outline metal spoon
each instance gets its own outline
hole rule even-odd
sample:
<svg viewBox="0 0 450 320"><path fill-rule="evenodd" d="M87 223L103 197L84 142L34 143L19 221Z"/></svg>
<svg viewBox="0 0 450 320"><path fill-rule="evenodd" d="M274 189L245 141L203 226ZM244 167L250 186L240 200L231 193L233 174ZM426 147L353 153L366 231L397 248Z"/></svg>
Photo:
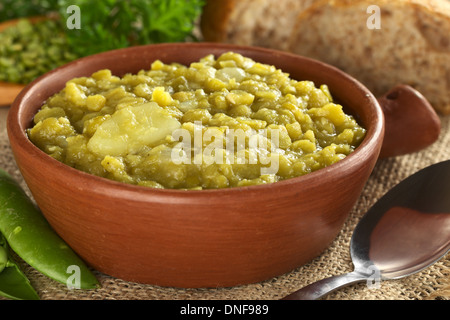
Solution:
<svg viewBox="0 0 450 320"><path fill-rule="evenodd" d="M369 287L378 285L381 280L397 279L411 275L428 267L444 256L450 249L450 159L430 166L414 174L401 182L386 194L364 215L354 231L350 245L350 252L354 268L353 272L324 279L309 285L287 296L281 300L311 300L318 299L335 290L353 283L365 281Z"/></svg>

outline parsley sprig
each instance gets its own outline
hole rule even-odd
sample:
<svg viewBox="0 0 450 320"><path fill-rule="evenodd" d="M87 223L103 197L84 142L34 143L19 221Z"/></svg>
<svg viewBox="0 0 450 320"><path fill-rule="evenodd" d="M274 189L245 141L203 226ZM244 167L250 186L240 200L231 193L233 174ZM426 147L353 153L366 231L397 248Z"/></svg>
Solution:
<svg viewBox="0 0 450 320"><path fill-rule="evenodd" d="M64 20L70 16L65 9L72 4L76 4L81 10L81 29L67 30L68 43L73 52L80 55L88 55L104 51L136 45L167 42L177 42L194 39L193 33L196 18L200 15L204 2L203 0L104 0L100 1L84 0L59 0L60 12Z"/></svg>

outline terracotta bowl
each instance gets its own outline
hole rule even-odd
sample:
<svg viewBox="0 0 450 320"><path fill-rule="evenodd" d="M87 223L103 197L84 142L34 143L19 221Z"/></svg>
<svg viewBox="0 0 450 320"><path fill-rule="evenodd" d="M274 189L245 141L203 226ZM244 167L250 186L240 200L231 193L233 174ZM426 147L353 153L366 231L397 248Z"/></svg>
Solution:
<svg viewBox="0 0 450 320"><path fill-rule="evenodd" d="M364 86L348 75L326 64L295 55L266 49L208 43L151 45L117 50L80 59L57 69L39 78L24 89L13 103L8 118L8 132L15 159L37 203L52 226L69 245L92 267L106 274L126 280L163 286L186 287L223 287L258 282L290 271L310 261L326 249L338 234L372 171L382 149L385 126L383 112L378 101ZM156 58L166 63L173 62L188 64L208 54L218 55L227 51L237 52L263 63L274 64L298 80L305 79L328 85L335 98L345 106L346 111L355 115L367 130L367 136L357 150L345 159L329 167L304 176L266 185L202 191L161 190L123 184L80 172L53 159L41 151L28 140L24 130L32 125L33 116L48 97L61 90L67 80L81 76L88 76L99 69L108 68L116 75L147 69ZM421 148L435 140L439 132L439 120L421 95L406 87L399 87L382 99L393 111L397 101L405 100L427 108L421 124L427 116L435 132L420 135L424 139L414 142L406 152ZM394 138L395 143L385 151L385 157L398 151L400 138ZM420 130L415 124L414 131Z"/></svg>

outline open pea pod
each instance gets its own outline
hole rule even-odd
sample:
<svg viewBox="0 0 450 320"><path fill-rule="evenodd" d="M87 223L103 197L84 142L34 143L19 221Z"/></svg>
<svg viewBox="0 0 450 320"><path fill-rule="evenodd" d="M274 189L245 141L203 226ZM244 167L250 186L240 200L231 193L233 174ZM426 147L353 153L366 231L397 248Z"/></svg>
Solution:
<svg viewBox="0 0 450 320"><path fill-rule="evenodd" d="M34 204L17 182L13 180L11 176L2 170L0 170L0 232L4 237L10 248L22 259L31 266L48 277L73 288L84 289L93 289L99 287L98 281L85 263L58 235L51 227L39 209Z"/></svg>
<svg viewBox="0 0 450 320"><path fill-rule="evenodd" d="M21 270L18 264L13 259L9 252L8 246L4 238L0 233L0 295L10 299L19 300L40 300L39 296L32 286L29 280Z"/></svg>

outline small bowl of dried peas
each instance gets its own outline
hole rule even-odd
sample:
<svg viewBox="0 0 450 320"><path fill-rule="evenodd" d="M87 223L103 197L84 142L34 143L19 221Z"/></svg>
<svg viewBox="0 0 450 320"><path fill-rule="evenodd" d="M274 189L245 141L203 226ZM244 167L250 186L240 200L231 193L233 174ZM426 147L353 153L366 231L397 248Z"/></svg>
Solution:
<svg viewBox="0 0 450 320"><path fill-rule="evenodd" d="M31 18L22 18L10 21L0 24L0 105L8 105L12 103L14 99L24 86L45 73L52 70L77 58L76 55L67 50L67 41L64 32L61 20L44 17L33 17Z"/></svg>

